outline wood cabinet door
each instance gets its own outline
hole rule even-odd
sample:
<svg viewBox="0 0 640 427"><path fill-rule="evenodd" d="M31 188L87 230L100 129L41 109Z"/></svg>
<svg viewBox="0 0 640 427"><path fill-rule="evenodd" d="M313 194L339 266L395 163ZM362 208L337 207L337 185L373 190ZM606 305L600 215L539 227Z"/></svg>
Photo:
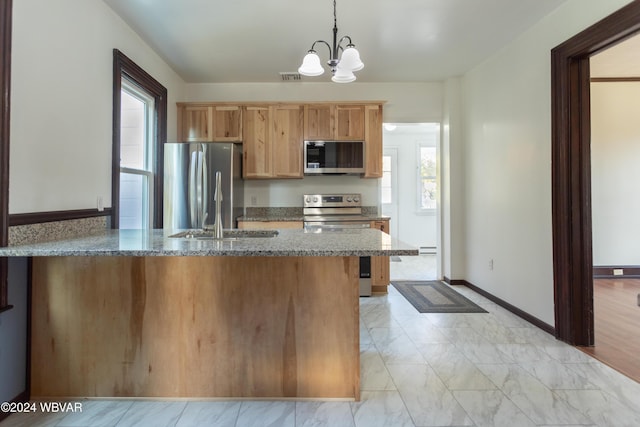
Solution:
<svg viewBox="0 0 640 427"><path fill-rule="evenodd" d="M268 106L246 106L243 112L243 132L244 136L243 147L243 177L248 179L255 178L272 178L272 167L271 110Z"/></svg>
<svg viewBox="0 0 640 427"><path fill-rule="evenodd" d="M304 106L304 140L330 140L334 139L335 131L335 123L334 106L330 104L313 104Z"/></svg>
<svg viewBox="0 0 640 427"><path fill-rule="evenodd" d="M387 220L377 220L371 222L370 227L373 228L377 229L387 234L389 234L389 221Z"/></svg>
<svg viewBox="0 0 640 427"><path fill-rule="evenodd" d="M371 256L371 269L372 291L375 292L387 292L387 287L390 281L390 258L387 256ZM371 222L371 228L375 228L385 233L389 233L389 220L377 220Z"/></svg>
<svg viewBox="0 0 640 427"><path fill-rule="evenodd" d="M272 107L273 121L273 151L272 155L273 169L273 176L277 178L303 178L303 107L300 105L278 105Z"/></svg>
<svg viewBox="0 0 640 427"><path fill-rule="evenodd" d="M185 106L181 108L181 119L179 116L179 124L181 124L181 128L179 134L181 138L181 142L206 142L213 141L212 128L212 107L208 106Z"/></svg>
<svg viewBox="0 0 640 427"><path fill-rule="evenodd" d="M335 105L336 126L335 139L338 140L365 140L365 123L364 114L365 110L363 105Z"/></svg>
<svg viewBox="0 0 640 427"><path fill-rule="evenodd" d="M213 106L213 137L214 141L242 141L242 108L239 106L226 106Z"/></svg>
<svg viewBox="0 0 640 427"><path fill-rule="evenodd" d="M383 120L382 115L382 105L367 105L365 108L365 171L364 178L379 178L383 176L382 165L383 150L382 131Z"/></svg>

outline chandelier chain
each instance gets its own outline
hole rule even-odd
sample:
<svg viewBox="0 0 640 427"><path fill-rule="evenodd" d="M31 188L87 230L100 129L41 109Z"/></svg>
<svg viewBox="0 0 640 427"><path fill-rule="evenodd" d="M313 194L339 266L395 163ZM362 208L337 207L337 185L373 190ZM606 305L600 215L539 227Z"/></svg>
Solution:
<svg viewBox="0 0 640 427"><path fill-rule="evenodd" d="M336 5L336 0L333 0L334 23L334 28L337 28L337 22Z"/></svg>

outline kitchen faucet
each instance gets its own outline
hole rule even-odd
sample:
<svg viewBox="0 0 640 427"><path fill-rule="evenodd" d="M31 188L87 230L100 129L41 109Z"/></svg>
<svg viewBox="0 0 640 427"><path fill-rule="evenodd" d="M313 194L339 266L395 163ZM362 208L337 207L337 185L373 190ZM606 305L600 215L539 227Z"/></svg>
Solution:
<svg viewBox="0 0 640 427"><path fill-rule="evenodd" d="M223 229L221 213L222 194L221 183L221 172L215 172L215 188L214 192L215 210L214 234L213 237L214 239L218 240L223 238Z"/></svg>

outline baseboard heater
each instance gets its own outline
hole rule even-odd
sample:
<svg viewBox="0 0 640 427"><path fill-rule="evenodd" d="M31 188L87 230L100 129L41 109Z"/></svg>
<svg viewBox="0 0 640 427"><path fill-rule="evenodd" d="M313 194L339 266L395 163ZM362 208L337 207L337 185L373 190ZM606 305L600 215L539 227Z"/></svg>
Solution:
<svg viewBox="0 0 640 427"><path fill-rule="evenodd" d="M640 266L636 265L622 265L614 266L611 265L607 266L593 266L593 278L640 278Z"/></svg>
<svg viewBox="0 0 640 427"><path fill-rule="evenodd" d="M437 251L436 247L432 247L423 246L419 247L419 254L436 254L437 252Z"/></svg>

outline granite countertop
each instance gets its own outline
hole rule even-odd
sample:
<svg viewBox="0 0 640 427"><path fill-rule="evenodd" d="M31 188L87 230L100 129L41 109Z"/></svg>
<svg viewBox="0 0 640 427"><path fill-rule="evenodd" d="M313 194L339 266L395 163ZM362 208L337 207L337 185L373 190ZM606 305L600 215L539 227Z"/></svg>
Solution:
<svg viewBox="0 0 640 427"><path fill-rule="evenodd" d="M26 245L0 248L0 256L14 257L61 256L393 256L418 255L418 249L399 241L376 229L347 229L317 233L307 232L301 229L284 229L275 237L242 238L222 241L173 238L168 236L180 231L150 230L109 230L103 233L83 237Z"/></svg>

